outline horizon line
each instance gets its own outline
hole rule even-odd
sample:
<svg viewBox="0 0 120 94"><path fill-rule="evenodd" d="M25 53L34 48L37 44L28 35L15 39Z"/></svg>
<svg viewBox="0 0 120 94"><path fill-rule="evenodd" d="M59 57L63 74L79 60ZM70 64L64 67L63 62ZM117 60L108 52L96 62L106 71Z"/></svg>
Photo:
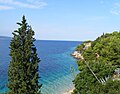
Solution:
<svg viewBox="0 0 120 94"><path fill-rule="evenodd" d="M82 42L87 40L66 40L54 39L40 39L34 38L38 41L62 41L75 42ZM9 36L0 36L1 39L1 37L4 38L13 38Z"/></svg>

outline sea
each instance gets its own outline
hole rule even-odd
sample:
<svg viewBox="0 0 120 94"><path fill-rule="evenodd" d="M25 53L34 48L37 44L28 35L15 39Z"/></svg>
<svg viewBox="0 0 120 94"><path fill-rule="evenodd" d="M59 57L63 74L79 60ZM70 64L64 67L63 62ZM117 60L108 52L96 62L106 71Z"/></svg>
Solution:
<svg viewBox="0 0 120 94"><path fill-rule="evenodd" d="M72 81L73 81L78 72L78 67L76 62L77 60L73 58L70 54L74 51L76 46L82 43L81 41L58 41L40 40L36 40L35 43L35 45L37 49L38 56L40 59L41 60L39 64L39 77L40 75L39 83L43 85L42 86L41 90L42 94L63 94L63 93L68 91L72 89L74 86ZM0 94L4 94L9 90L7 87L8 79L8 75L7 77L9 63L11 58L9 55L10 50L9 47L11 39L12 38L6 37L0 37Z"/></svg>

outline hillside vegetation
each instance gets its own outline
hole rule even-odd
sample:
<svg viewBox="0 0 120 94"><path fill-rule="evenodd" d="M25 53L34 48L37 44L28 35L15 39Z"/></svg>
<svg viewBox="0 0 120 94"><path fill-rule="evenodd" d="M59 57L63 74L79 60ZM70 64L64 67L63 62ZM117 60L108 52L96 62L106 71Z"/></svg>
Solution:
<svg viewBox="0 0 120 94"><path fill-rule="evenodd" d="M75 49L80 52L84 58L83 60L77 60L78 68L80 72L76 77L74 81L75 87L73 94L120 94L120 32L114 32L112 33L108 33L104 34L96 39L96 40L91 42L91 46L86 49L83 48L85 47L84 42Z"/></svg>

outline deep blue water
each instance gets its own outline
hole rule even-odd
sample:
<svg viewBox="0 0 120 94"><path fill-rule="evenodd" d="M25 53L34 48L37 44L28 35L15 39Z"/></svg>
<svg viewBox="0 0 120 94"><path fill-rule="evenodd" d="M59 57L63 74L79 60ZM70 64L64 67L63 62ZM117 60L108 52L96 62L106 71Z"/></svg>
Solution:
<svg viewBox="0 0 120 94"><path fill-rule="evenodd" d="M40 57L41 61L39 64L39 74L41 78L40 79L40 83L42 83L43 84L42 89L42 93L45 94L61 94L66 91L67 91L74 87L73 86L72 81L74 78L70 72L70 66L73 66L75 69L76 74L78 72L77 67L76 60L69 55L74 51L74 49L77 45L81 43L81 42L63 41L49 41L37 40L35 43L35 44L37 48L37 52L39 57ZM7 91L8 90L6 86L7 82L7 71L10 60L9 54L9 50L10 38L0 38L0 94L1 94Z"/></svg>

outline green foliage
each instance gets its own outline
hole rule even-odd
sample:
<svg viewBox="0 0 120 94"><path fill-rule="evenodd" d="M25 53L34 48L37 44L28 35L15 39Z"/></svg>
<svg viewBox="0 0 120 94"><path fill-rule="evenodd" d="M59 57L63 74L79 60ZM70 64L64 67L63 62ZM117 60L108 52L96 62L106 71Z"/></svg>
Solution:
<svg viewBox="0 0 120 94"><path fill-rule="evenodd" d="M96 53L99 54L100 57L99 57L97 61L100 61L108 63L109 62L112 64L117 66L118 68L120 64L120 49L119 51L120 47L120 33L118 32L114 32L110 34L101 35L103 36L99 37L94 41L92 43L91 47L90 47L83 52L83 54L82 54L86 61L96 60Z"/></svg>
<svg viewBox="0 0 120 94"><path fill-rule="evenodd" d="M84 47L84 44L83 43L81 44L76 47L76 51L78 51L82 52Z"/></svg>
<svg viewBox="0 0 120 94"><path fill-rule="evenodd" d="M102 89L103 85L102 84L98 82L94 76L85 64L84 61L78 61L80 73L78 74L73 82L75 85L75 89L73 94L102 94L99 92L103 92L103 87ZM101 79L105 79L107 77L112 76L112 74L114 71L114 67L110 66L111 65L106 65L102 62L98 62L93 61L89 62L89 65L90 67L99 79L99 80ZM104 94L106 93L101 93Z"/></svg>
<svg viewBox="0 0 120 94"><path fill-rule="evenodd" d="M116 81L114 81L110 79L110 80L107 81L105 85L103 85L103 89L104 93L102 94L120 94L120 81L114 80Z"/></svg>
<svg viewBox="0 0 120 94"><path fill-rule="evenodd" d="M31 27L26 22L25 16L23 16L21 23L16 23L21 27L19 28L13 32L13 37L10 44L10 53L11 59L8 72L8 78L9 84L8 82L8 87L10 90L11 91L7 94L41 94L40 88L41 86L38 81L39 79L38 68L38 64L40 61L41 60L37 57L36 48L33 42L36 40L33 38L34 34L34 32Z"/></svg>
<svg viewBox="0 0 120 94"><path fill-rule="evenodd" d="M80 72L76 77L74 81L72 82L75 84L75 88L73 93L71 94L120 94L120 81L118 80L113 81L113 77L115 69L120 67L120 32L114 32L110 34L104 34L100 37L98 37L95 41L91 42L91 47L82 51L82 54L84 58L84 60L78 61L77 60L78 66L78 68ZM92 70L99 80L98 82L97 80L93 74L85 63L85 61L86 61L89 66ZM83 48L83 44L81 45L79 45L79 47ZM81 51L83 49L78 49L78 51ZM98 58L97 56L98 54Z"/></svg>
<svg viewBox="0 0 120 94"><path fill-rule="evenodd" d="M76 51L80 51L82 53L84 50L85 44L93 41L87 40L89 41L84 41L82 44L78 45L75 49Z"/></svg>

